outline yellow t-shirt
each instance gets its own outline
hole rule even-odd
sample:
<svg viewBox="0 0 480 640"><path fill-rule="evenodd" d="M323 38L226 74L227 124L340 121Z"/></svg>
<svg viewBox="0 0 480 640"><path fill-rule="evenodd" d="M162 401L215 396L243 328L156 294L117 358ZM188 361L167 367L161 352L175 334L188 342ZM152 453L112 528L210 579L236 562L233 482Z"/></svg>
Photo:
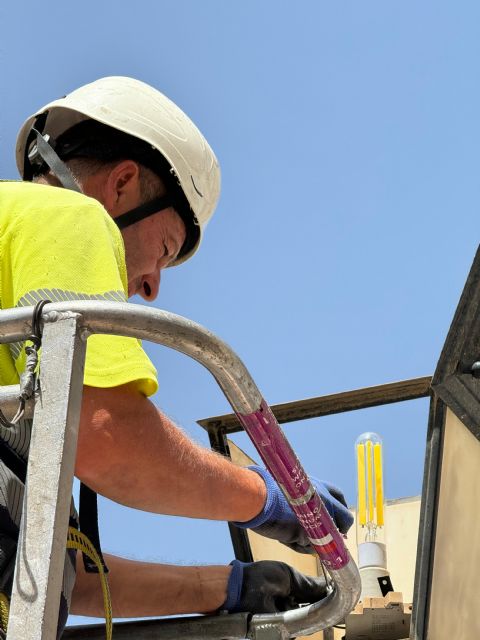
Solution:
<svg viewBox="0 0 480 640"><path fill-rule="evenodd" d="M127 279L123 241L119 229L105 210L97 201L70 190L25 182L0 182L0 309L33 305L41 299L48 299L54 302L70 300L103 300L125 302L127 298ZM106 335L95 335L88 338L84 383L96 387L112 387L135 381L140 391L148 396L156 392L158 386L155 368L146 355L137 339ZM0 385L17 384L25 363L25 356L22 344L1 344L0 349Z"/></svg>

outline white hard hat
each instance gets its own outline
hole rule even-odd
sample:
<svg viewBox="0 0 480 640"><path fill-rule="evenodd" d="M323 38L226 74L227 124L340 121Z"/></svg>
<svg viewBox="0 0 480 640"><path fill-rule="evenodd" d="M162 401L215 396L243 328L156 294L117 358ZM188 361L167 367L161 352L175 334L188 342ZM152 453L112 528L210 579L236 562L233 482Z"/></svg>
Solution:
<svg viewBox="0 0 480 640"><path fill-rule="evenodd" d="M198 238L193 246L177 260L176 264L185 261L198 249L203 231L214 212L220 194L220 169L215 155L203 135L183 111L162 93L145 83L128 77L113 76L104 78L83 86L62 98L49 103L25 121L18 135L16 149L16 161L20 173L24 178L27 139L34 125L42 114L47 114L41 133L56 139L73 126L85 120L91 119L139 139L152 146L168 161L191 208L194 222L198 227Z"/></svg>

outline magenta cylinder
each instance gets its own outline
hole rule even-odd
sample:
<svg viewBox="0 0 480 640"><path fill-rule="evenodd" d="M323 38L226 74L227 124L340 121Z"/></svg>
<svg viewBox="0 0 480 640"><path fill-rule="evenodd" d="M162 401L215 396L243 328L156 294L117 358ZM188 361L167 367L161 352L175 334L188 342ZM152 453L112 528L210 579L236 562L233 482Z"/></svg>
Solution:
<svg viewBox="0 0 480 640"><path fill-rule="evenodd" d="M307 475L280 427L268 404L263 399L260 407L256 412L246 415L236 414L255 446L266 467L278 483L301 524L304 528L315 550L326 567L335 570L340 569L349 562L349 554L342 537L325 506L311 484Z"/></svg>

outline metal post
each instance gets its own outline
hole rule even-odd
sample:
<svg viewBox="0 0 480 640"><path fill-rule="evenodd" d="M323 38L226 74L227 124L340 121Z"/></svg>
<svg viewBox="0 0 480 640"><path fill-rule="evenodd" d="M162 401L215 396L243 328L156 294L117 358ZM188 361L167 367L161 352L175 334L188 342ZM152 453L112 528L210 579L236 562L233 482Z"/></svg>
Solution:
<svg viewBox="0 0 480 640"><path fill-rule="evenodd" d="M14 580L7 640L55 640L57 632L58 613L62 582L74 467L83 384L83 373L85 354L85 341L79 336L77 314L66 312L52 324L45 324L41 364L40 393L35 410L27 476L27 482Z"/></svg>
<svg viewBox="0 0 480 640"><path fill-rule="evenodd" d="M234 552L236 559L245 562L253 562L253 555L247 533L245 530L235 526L233 523L229 522L228 526ZM211 429L208 433L212 450L230 459L231 457L227 439L224 429Z"/></svg>

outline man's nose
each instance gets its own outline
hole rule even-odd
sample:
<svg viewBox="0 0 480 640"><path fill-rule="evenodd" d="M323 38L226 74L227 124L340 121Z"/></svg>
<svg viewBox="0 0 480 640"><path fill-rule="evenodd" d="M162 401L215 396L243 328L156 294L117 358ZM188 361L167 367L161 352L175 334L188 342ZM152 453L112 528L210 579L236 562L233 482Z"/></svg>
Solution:
<svg viewBox="0 0 480 640"><path fill-rule="evenodd" d="M151 301L155 300L158 295L160 286L160 269L158 272L149 274L142 277L142 282L139 294L142 298L147 301Z"/></svg>

